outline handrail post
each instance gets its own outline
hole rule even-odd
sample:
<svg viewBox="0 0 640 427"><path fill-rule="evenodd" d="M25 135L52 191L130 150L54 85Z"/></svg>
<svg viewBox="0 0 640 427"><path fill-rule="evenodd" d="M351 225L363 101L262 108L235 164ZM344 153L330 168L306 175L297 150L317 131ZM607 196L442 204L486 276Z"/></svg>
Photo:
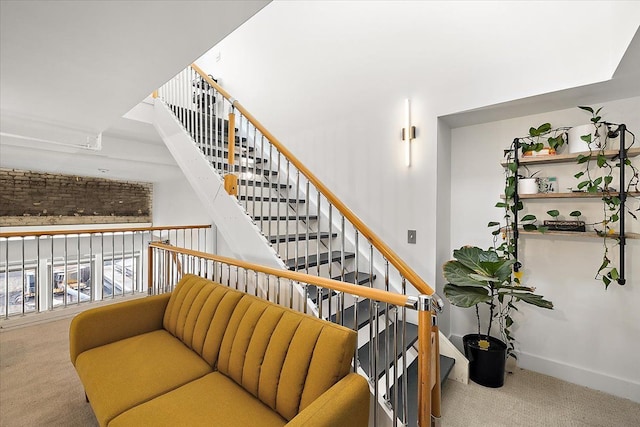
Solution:
<svg viewBox="0 0 640 427"><path fill-rule="evenodd" d="M441 385L440 366L439 333L439 328L436 315L432 312L432 326L431 330L433 339L433 350L435 368L432 373L435 380L431 390L431 405L432 425L441 418Z"/></svg>
<svg viewBox="0 0 640 427"><path fill-rule="evenodd" d="M431 371L432 344L431 340L432 326L431 297L428 295L419 295L418 300L418 344L419 348L418 357L418 427L428 427L431 423L432 402L431 385L431 377L433 373Z"/></svg>
<svg viewBox="0 0 640 427"><path fill-rule="evenodd" d="M150 245L148 245L148 295L152 295L153 293L153 281L154 277L153 276L154 263L153 254L154 248Z"/></svg>
<svg viewBox="0 0 640 427"><path fill-rule="evenodd" d="M235 114L233 110L229 113L228 126L228 168L227 173L224 177L224 183L225 189L229 195L236 196L238 195L237 181L237 177L234 173L235 155Z"/></svg>

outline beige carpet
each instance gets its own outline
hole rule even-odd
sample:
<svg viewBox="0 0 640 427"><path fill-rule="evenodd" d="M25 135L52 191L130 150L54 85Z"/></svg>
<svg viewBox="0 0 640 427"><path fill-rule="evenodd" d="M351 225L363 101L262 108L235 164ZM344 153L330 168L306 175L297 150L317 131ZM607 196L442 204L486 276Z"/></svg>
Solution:
<svg viewBox="0 0 640 427"><path fill-rule="evenodd" d="M543 426L548 427L567 426L640 427L640 404L532 372L518 369L508 376L504 387L497 389L484 388L473 383L466 385L448 380L443 389L443 417L441 425L445 427L496 426ZM98 426L89 404L85 402L83 389L68 358L68 330L70 318L42 324L0 331L0 426L13 427L42 426L86 427Z"/></svg>

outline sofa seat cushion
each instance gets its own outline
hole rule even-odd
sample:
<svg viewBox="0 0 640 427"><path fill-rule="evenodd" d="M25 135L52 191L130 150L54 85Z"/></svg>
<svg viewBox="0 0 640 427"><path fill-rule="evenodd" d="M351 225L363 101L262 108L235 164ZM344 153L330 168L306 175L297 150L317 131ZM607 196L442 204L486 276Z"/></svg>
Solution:
<svg viewBox="0 0 640 427"><path fill-rule="evenodd" d="M81 353L76 359L76 368L97 419L101 426L107 425L109 421L126 410L179 387L212 371L211 367L202 358L165 330L157 330L92 349Z"/></svg>
<svg viewBox="0 0 640 427"><path fill-rule="evenodd" d="M219 372L214 372L170 392L129 410L115 418L109 423L109 427L122 427L145 426L163 427L188 426L192 427L205 426L253 426L260 425L261 427L284 426L287 422L275 412L254 397L235 382Z"/></svg>

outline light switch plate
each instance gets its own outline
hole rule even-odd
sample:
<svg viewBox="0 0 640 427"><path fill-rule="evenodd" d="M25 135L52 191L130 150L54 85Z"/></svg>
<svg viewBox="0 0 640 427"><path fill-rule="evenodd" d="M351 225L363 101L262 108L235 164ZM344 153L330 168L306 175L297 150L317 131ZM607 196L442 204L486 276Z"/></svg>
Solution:
<svg viewBox="0 0 640 427"><path fill-rule="evenodd" d="M416 242L416 230L408 230L408 243L411 244L415 244Z"/></svg>

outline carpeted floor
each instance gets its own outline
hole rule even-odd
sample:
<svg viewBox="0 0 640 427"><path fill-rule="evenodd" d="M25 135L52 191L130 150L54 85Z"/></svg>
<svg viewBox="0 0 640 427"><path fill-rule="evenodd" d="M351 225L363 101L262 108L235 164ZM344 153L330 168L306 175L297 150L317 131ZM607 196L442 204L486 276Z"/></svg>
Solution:
<svg viewBox="0 0 640 427"><path fill-rule="evenodd" d="M640 404L582 387L529 371L518 369L507 377L504 387L497 389L485 388L473 383L465 385L449 380L443 387L443 417L441 425L445 427L494 426L515 427L519 426L572 427L596 426L609 427L640 427ZM0 331L0 426L13 427L41 426L90 427L98 425L89 404L85 401L82 387L69 360L68 351L68 330L70 318L51 322L8 330Z"/></svg>

